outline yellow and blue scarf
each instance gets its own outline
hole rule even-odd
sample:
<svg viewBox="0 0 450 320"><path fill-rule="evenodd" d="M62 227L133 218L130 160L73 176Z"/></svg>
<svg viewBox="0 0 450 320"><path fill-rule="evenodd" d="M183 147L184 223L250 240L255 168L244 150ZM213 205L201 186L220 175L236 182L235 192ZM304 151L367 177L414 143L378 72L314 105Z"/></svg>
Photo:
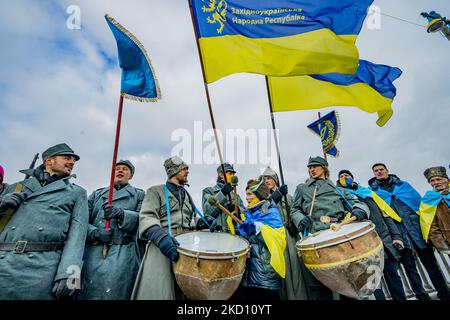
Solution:
<svg viewBox="0 0 450 320"><path fill-rule="evenodd" d="M421 201L419 212L420 218L420 224L423 237L426 243L428 242L428 238L431 226L436 214L437 208L440 202L443 201L450 207L450 194L445 195L445 196L433 190L429 190L431 191L427 191Z"/></svg>
<svg viewBox="0 0 450 320"><path fill-rule="evenodd" d="M376 204L380 210L391 218L398 222L401 222L401 217L391 208L389 204L372 190L368 188L358 185L356 190L346 188L346 191L351 194L355 195L363 199L369 198L373 199ZM352 184L353 180L350 179L346 178L338 180L344 187L349 185L350 180Z"/></svg>

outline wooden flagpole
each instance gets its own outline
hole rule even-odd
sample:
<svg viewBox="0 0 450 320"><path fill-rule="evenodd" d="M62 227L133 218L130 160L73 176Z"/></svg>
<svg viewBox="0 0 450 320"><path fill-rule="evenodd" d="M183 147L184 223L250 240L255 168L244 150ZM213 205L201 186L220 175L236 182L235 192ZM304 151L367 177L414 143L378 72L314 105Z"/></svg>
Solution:
<svg viewBox="0 0 450 320"><path fill-rule="evenodd" d="M275 144L278 160L280 175L280 186L284 184L284 177L281 159L280 148L279 148L277 131L273 112L272 103L268 78L269 77L265 76L267 92L268 93L269 107L270 113L273 132L274 136ZM288 218L288 221L290 221L290 209L288 204L287 197L288 196L284 195L286 210Z"/></svg>
<svg viewBox="0 0 450 320"><path fill-rule="evenodd" d="M225 183L227 183L226 177L226 173L224 163L220 146L218 139L216 126L212 108L208 85L206 79L204 67L203 60L201 53L199 42L199 34L195 23L193 9L191 0L189 0L189 4L192 22L195 34L196 41L200 62L205 90L210 118L213 129L216 144L218 152L220 162L224 178ZM230 205L231 207L233 203L231 198L231 194L228 195Z"/></svg>
<svg viewBox="0 0 450 320"><path fill-rule="evenodd" d="M324 149L323 150L323 146L321 145L324 157L325 160L327 160L327 155ZM322 138L320 132L320 122L319 124L319 135L321 138L321 143L322 145ZM320 121L321 117L321 114L322 113L318 112L318 118Z"/></svg>
<svg viewBox="0 0 450 320"><path fill-rule="evenodd" d="M119 142L121 126L122 115L123 107L123 102L124 98L121 93L119 104L118 115L116 127L116 132L114 148L113 156L111 173L109 189L108 200L108 204L112 204L113 193L114 189L115 169L117 161L117 157ZM108 254L109 248L109 244L104 244L102 252L103 258L106 258ZM105 229L110 229L110 220L106 219L105 225Z"/></svg>

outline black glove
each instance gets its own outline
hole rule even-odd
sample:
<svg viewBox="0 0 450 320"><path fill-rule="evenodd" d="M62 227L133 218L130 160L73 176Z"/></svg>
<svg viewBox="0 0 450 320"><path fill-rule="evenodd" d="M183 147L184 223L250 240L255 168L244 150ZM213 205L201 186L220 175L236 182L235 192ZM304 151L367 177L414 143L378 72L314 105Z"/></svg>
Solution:
<svg viewBox="0 0 450 320"><path fill-rule="evenodd" d="M18 208L23 201L27 198L27 194L24 192L15 192L4 195L1 203L1 207L2 209L7 208Z"/></svg>
<svg viewBox="0 0 450 320"><path fill-rule="evenodd" d="M107 219L116 219L122 221L123 221L124 217L124 211L123 209L113 205L111 205L106 202L106 203L103 204L102 207L104 211L104 217Z"/></svg>
<svg viewBox="0 0 450 320"><path fill-rule="evenodd" d="M216 219L211 216L204 216L204 218L208 223L207 225L204 220L200 218L197 222L196 225L196 230L201 230L210 228L210 227L214 222ZM208 225L209 223L209 227Z"/></svg>
<svg viewBox="0 0 450 320"><path fill-rule="evenodd" d="M275 203L276 204L277 204L282 200L283 196L283 195L278 189L276 190L270 195L270 199L272 199Z"/></svg>
<svg viewBox="0 0 450 320"><path fill-rule="evenodd" d="M233 188L230 184L225 184L221 189L221 191L224 196L228 196L228 194L230 194L232 192Z"/></svg>
<svg viewBox="0 0 450 320"><path fill-rule="evenodd" d="M289 223L286 227L286 228L288 232L291 237L295 237L299 232L299 230L295 227L293 223Z"/></svg>
<svg viewBox="0 0 450 320"><path fill-rule="evenodd" d="M299 222L301 223L299 223L303 230L306 228L310 228L311 226L314 222L314 220L309 216L304 216L304 218Z"/></svg>
<svg viewBox="0 0 450 320"><path fill-rule="evenodd" d="M62 297L71 296L75 291L75 289L69 289L67 286L67 279L65 279L55 280L54 285L52 291L53 295L58 298Z"/></svg>
<svg viewBox="0 0 450 320"><path fill-rule="evenodd" d="M368 218L365 211L359 208L354 208L351 213L351 215L356 217L358 221L360 221Z"/></svg>
<svg viewBox="0 0 450 320"><path fill-rule="evenodd" d="M211 223L210 229L209 227L210 232L218 232L222 231L222 226L217 224L217 220L216 218L212 224Z"/></svg>
<svg viewBox="0 0 450 320"><path fill-rule="evenodd" d="M284 196L288 194L288 186L284 184L280 186L277 190L279 190L282 195Z"/></svg>
<svg viewBox="0 0 450 320"><path fill-rule="evenodd" d="M106 244L110 242L111 241L112 233L111 229L97 228L92 232L90 233L89 238L91 243L98 242L102 244Z"/></svg>
<svg viewBox="0 0 450 320"><path fill-rule="evenodd" d="M168 258L172 261L174 262L178 261L179 257L179 254L176 247L180 245L179 243L175 238L170 236L171 235L166 235L160 242L157 246L159 246L160 251Z"/></svg>
<svg viewBox="0 0 450 320"><path fill-rule="evenodd" d="M177 250L177 247L179 244L177 240L169 235L166 231L159 226L155 225L148 229L145 233L144 237L156 245L164 255L172 261L176 262L179 258L179 254Z"/></svg>

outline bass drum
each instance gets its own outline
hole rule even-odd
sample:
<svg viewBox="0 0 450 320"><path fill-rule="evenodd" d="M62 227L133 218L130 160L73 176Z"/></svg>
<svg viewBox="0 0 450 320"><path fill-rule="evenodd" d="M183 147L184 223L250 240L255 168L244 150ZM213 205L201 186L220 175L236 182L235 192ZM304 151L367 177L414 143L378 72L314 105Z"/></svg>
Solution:
<svg viewBox="0 0 450 320"><path fill-rule="evenodd" d="M374 224L370 222L359 222L351 224L342 225L340 231L324 230L300 240L296 245L298 254L303 260L305 265L320 282L333 291L355 299L364 299L371 295L378 287L381 280L384 264L384 254L382 242L375 230Z"/></svg>
<svg viewBox="0 0 450 320"><path fill-rule="evenodd" d="M239 286L246 267L246 261L250 248L250 244L246 239L226 233L214 233L202 231L197 231L182 234L174 237L180 244L178 250L180 256L178 261L173 263L173 269L177 283L183 292L189 299L196 300L225 300L230 298Z"/></svg>

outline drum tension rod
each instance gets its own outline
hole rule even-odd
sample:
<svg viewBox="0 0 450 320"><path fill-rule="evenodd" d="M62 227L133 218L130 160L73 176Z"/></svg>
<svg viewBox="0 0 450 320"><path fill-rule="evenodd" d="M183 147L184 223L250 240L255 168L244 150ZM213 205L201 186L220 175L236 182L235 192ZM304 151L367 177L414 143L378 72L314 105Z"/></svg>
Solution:
<svg viewBox="0 0 450 320"><path fill-rule="evenodd" d="M199 267L200 259L199 258L200 252L197 252L196 257L196 261L197 267Z"/></svg>

